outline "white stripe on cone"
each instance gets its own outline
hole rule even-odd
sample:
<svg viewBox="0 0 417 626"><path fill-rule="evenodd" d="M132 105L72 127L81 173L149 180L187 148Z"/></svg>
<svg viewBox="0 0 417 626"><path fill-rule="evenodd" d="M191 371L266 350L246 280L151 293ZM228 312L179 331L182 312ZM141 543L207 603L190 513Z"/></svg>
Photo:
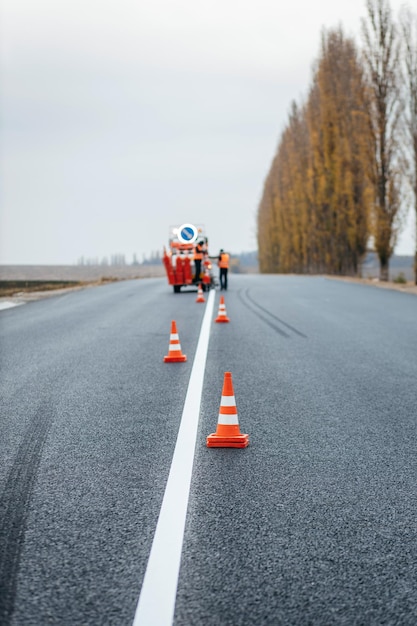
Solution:
<svg viewBox="0 0 417 626"><path fill-rule="evenodd" d="M235 396L234 395L232 396L222 396L220 406L228 407L232 406L236 406Z"/></svg>
<svg viewBox="0 0 417 626"><path fill-rule="evenodd" d="M227 415L219 413L218 420L218 424L225 425L237 425L238 423L238 414Z"/></svg>

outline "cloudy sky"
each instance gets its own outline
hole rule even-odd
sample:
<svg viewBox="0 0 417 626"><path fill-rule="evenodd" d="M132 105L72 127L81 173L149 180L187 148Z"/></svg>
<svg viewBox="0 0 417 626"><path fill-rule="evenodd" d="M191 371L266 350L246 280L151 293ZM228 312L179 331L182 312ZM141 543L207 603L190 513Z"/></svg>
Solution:
<svg viewBox="0 0 417 626"><path fill-rule="evenodd" d="M301 99L309 87L312 64L318 53L321 28L343 24L346 33L359 37L360 17L365 15L365 0L205 0L3 0L1 10L1 161L0 264L73 264L81 257L104 257L123 252L129 262L135 252L139 259L166 245L170 226L185 223L205 224L212 254L222 247L236 253L256 249L256 213L264 182L292 101ZM411 218L396 252L413 253L413 222ZM392 9L397 12L403 0L391 0Z"/></svg>

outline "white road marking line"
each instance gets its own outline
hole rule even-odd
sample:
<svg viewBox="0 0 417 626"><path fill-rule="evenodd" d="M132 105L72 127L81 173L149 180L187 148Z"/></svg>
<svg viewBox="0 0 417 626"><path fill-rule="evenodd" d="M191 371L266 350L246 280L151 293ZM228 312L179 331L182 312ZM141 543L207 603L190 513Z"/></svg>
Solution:
<svg viewBox="0 0 417 626"><path fill-rule="evenodd" d="M190 378L173 458L144 579L134 619L133 626L171 626L173 621L182 548L192 473L205 369L214 304L215 290L210 290L208 298Z"/></svg>
<svg viewBox="0 0 417 626"><path fill-rule="evenodd" d="M23 302L3 301L4 302L0 302L0 310L4 310L18 306L20 306L24 304Z"/></svg>

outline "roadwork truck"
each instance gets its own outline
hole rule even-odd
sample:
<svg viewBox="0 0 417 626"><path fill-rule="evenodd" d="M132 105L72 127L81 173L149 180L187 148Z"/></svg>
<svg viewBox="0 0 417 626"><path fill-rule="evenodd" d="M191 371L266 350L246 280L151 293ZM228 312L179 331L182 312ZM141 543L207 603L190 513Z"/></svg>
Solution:
<svg viewBox="0 0 417 626"><path fill-rule="evenodd" d="M182 226L170 228L169 243L168 251L164 246L163 255L163 262L167 275L168 283L173 286L174 293L179 293L182 287L194 286L197 288L199 283L204 291L216 286L212 270L212 264L208 254L208 240L203 226L195 226L191 224L183 224Z"/></svg>

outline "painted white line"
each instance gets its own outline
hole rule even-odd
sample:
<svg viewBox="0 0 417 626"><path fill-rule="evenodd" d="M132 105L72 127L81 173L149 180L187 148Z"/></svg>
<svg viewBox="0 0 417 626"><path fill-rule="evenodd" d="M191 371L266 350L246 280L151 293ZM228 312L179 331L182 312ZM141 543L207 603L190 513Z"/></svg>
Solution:
<svg viewBox="0 0 417 626"><path fill-rule="evenodd" d="M208 298L188 387L179 430L171 466L148 563L134 619L133 626L171 626L173 620L182 548L198 425L204 376L214 303L215 291L211 289Z"/></svg>
<svg viewBox="0 0 417 626"><path fill-rule="evenodd" d="M4 310L18 306L20 306L24 304L23 302L3 301L4 302L0 302L0 310Z"/></svg>

